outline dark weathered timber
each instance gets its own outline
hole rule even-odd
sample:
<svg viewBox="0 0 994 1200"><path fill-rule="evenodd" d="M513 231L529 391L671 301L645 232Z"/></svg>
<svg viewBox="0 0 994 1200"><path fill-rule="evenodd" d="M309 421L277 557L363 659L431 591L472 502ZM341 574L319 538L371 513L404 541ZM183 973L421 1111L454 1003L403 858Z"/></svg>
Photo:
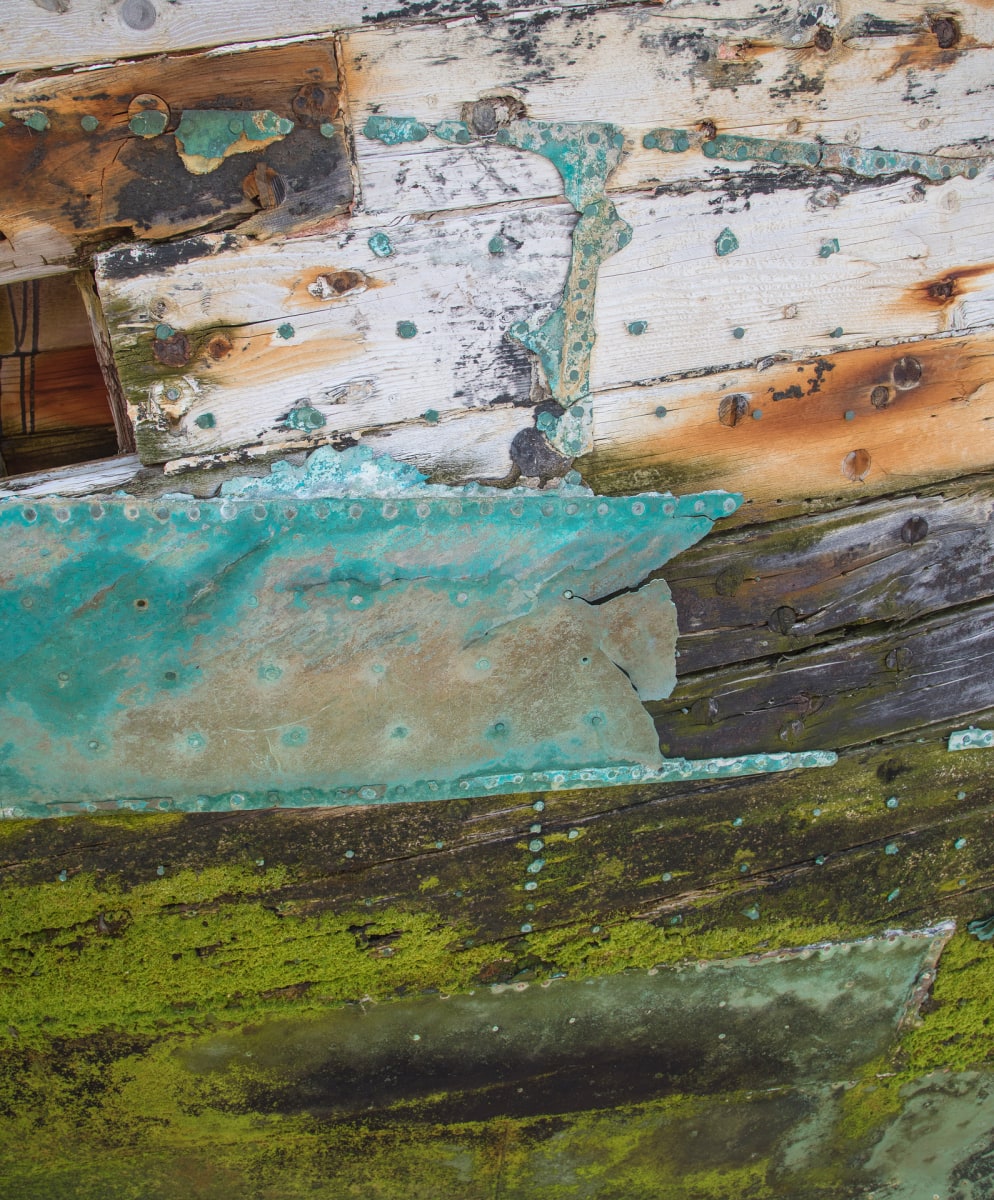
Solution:
<svg viewBox="0 0 994 1200"><path fill-rule="evenodd" d="M676 558L664 572L677 606L680 629L678 675L687 675L747 661L797 652L878 623L914 620L947 608L970 604L994 596L994 481L986 478L956 481L933 490L811 518L775 522L725 533L719 525L706 541Z"/></svg>
<svg viewBox="0 0 994 1200"><path fill-rule="evenodd" d="M915 622L891 621L875 632L769 660L684 678L668 700L649 705L659 730L663 752L694 758L800 748L839 749L910 731L932 722L960 717L962 721L994 702L994 605L987 602Z"/></svg>
<svg viewBox="0 0 994 1200"><path fill-rule="evenodd" d="M352 182L344 136L334 42L314 40L232 54L207 53L168 56L43 79L24 75L0 83L0 109L5 125L0 143L0 174L6 183L0 205L0 229L13 245L20 268L31 266L18 247L22 235L27 247L43 228L51 244L38 259L39 268L67 258L67 243L81 249L132 234L144 238L161 238L192 230L225 228L257 213L281 229L346 210L352 199ZM175 132L185 111L267 111L294 123L291 132L271 143L250 143L247 152L232 153L206 174L191 173L180 157ZM164 131L145 137L134 123L146 111L165 113ZM36 128L11 113L32 113Z"/></svg>

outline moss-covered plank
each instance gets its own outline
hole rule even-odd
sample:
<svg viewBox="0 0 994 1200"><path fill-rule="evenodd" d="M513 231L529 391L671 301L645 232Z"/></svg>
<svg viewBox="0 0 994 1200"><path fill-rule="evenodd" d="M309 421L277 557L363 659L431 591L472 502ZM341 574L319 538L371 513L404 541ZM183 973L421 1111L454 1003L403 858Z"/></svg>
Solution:
<svg viewBox="0 0 994 1200"><path fill-rule="evenodd" d="M302 1196L316 1186L364 1197L492 1196L499 1178L504 1194L523 1197L545 1175L560 1197L722 1197L746 1187L758 1197L861 1197L880 1174L873 1159L893 1155L894 1127L937 1067L973 1068L990 1059L994 959L988 946L959 933L943 957L923 1022L864 1067L827 1068L833 1087L779 1085L762 1099L717 1076L707 1097L696 1088L693 1064L667 1081L630 1071L631 1093L606 1076L583 1093L556 1094L554 1075L511 1081L506 1095L484 1078L476 1106L445 1112L445 1088L420 1100L369 1093L375 1110L336 1116L319 1063L329 1044L324 1018L351 1000L350 1022L378 999L402 1039L404 1062L429 1048L431 1026L412 1025L452 997L503 984L507 1000L560 974L574 981L672 962L719 958L987 915L994 903L990 814L994 799L986 753L948 755L943 727L844 756L836 771L787 778L560 794L529 803L509 799L348 811L86 817L0 826L0 1031L5 1041L0 1092L5 1114L0 1150L20 1200L34 1200L54 1185L79 1197L222 1200L235 1189L255 1200ZM600 1040L592 1030L581 1069L596 1073ZM700 1154L688 1149L695 1129L712 1131ZM537 838L547 865L530 875ZM376 1071L357 1088L394 1084ZM756 1072L774 1061L756 1042Z"/></svg>

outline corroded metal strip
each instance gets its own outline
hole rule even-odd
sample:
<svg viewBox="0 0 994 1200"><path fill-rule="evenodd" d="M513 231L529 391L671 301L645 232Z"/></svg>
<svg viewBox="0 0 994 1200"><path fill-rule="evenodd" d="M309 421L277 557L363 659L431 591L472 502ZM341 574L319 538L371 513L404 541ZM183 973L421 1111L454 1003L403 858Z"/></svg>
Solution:
<svg viewBox="0 0 994 1200"><path fill-rule="evenodd" d="M220 812L275 808L335 807L516 794L558 792L589 788L730 778L833 766L838 758L834 752L808 751L797 753L762 754L702 760L666 759L660 767L646 767L639 764L557 771L539 771L467 776L449 782L423 778L410 784L388 784L377 782L332 789L308 786L287 791L273 788L171 797L128 797L118 800L65 800L48 803L25 801L17 804L0 806L0 819L42 818L117 810L146 811Z"/></svg>
<svg viewBox="0 0 994 1200"><path fill-rule="evenodd" d="M564 409L560 414L544 413L543 436L561 453L570 458L592 450L593 411L589 391L590 362L596 335L594 312L597 278L601 263L630 243L633 231L606 195L607 181L624 157L624 135L616 125L594 122L545 122L519 118L496 130L495 143L545 157L561 175L565 198L581 215L573 234L573 251L561 302L538 328L523 322L512 327L509 335L539 357L553 399ZM364 136L391 146L406 142L420 142L428 136L429 128L413 118L372 115L363 128ZM446 120L429 130L441 140L462 145L483 140L463 121Z"/></svg>
<svg viewBox="0 0 994 1200"><path fill-rule="evenodd" d="M236 807L252 804L353 803L464 795L509 790L628 781L650 771L688 769L662 762L653 721L641 701L665 696L674 683L675 613L664 583L645 579L737 508L742 498L721 492L605 498L569 482L554 492L428 486L414 468L374 457L365 447L341 453L323 447L301 468L279 463L270 477L227 483L216 501L191 498L11 501L0 505L0 543L4 548L0 618L0 690L6 714L0 738L0 787L10 807L113 804ZM756 760L757 771L802 764L789 758Z"/></svg>
<svg viewBox="0 0 994 1200"><path fill-rule="evenodd" d="M948 744L948 751L957 751L971 749L994 748L994 730L987 730L973 727L964 730L954 731L949 735Z"/></svg>
<svg viewBox="0 0 994 1200"><path fill-rule="evenodd" d="M790 165L822 170L847 171L869 179L908 172L936 183L957 176L975 179L988 158L922 154L838 144L827 144L779 139L769 139L720 133L705 139L693 131L660 127L643 136L643 146L648 149L657 149L665 153L683 153L696 146L707 158L728 161L769 162L778 165Z"/></svg>

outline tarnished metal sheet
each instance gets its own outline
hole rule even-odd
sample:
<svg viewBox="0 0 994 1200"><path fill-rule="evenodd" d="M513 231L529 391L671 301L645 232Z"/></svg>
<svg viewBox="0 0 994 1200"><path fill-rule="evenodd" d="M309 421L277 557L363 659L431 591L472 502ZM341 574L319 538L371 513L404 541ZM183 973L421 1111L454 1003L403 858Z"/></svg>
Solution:
<svg viewBox="0 0 994 1200"><path fill-rule="evenodd" d="M302 469L280 464L269 477L228 483L215 501L190 498L10 501L0 506L3 553L0 601L0 688L4 709L0 746L0 784L8 817L122 804L212 809L259 805L374 802L625 781L663 770L685 777L695 767L661 760L654 725L641 700L669 694L674 682L675 613L665 583L638 586L668 559L698 540L741 499L723 492L607 499L569 482L552 492L426 486L420 473L360 448L340 453L322 447ZM819 756L781 756L705 765L707 775L817 764Z"/></svg>
<svg viewBox="0 0 994 1200"><path fill-rule="evenodd" d="M459 1120L560 1113L678 1094L704 1096L747 1086L754 1090L850 1079L895 1041L901 1022L915 1015L935 976L935 964L954 929L952 925L834 945L825 944L731 960L660 968L584 980L555 980L546 985L500 984L444 999L433 996L386 1004L353 1005L305 1020L276 1021L210 1037L183 1050L180 1060L185 1070L253 1089L256 1096L294 1093L301 1108L314 1106L334 1117L373 1110Z"/></svg>

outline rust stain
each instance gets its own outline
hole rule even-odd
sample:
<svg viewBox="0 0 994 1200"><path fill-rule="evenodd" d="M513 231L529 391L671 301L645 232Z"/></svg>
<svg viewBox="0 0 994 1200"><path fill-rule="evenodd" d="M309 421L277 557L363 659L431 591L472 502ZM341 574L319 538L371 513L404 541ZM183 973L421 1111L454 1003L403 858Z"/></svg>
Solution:
<svg viewBox="0 0 994 1200"><path fill-rule="evenodd" d="M979 43L971 36L964 36L960 33L958 39L951 46L943 48L936 33L931 30L923 30L912 42L903 42L894 49L894 56L889 67L878 77L878 81L883 81L904 70L910 68L929 70L942 70L954 64L962 52L977 47Z"/></svg>
<svg viewBox="0 0 994 1200"><path fill-rule="evenodd" d="M989 421L994 420L994 333L969 337L848 351L760 371L747 370L659 387L646 396L645 420L603 425L594 453L581 460L580 468L596 488L612 494L636 487L685 489L721 486L742 492L748 499L738 519L758 519L768 505L770 515L783 515L787 504L799 508L818 497L845 497L845 477L863 481L868 493L893 487L896 477L911 485L989 466ZM667 410L665 423L650 415L661 403Z"/></svg>
<svg viewBox="0 0 994 1200"><path fill-rule="evenodd" d="M980 280L987 284L994 273L994 263L978 263L952 269L939 276L917 283L908 290L899 305L902 310L906 308L909 302L914 307L923 307L929 310L942 307L970 292L975 289L967 286L972 280Z"/></svg>
<svg viewBox="0 0 994 1200"><path fill-rule="evenodd" d="M386 286L385 281L356 269L319 266L300 273L287 281L288 301L292 307L314 310L315 300L333 302L354 296L362 292Z"/></svg>

